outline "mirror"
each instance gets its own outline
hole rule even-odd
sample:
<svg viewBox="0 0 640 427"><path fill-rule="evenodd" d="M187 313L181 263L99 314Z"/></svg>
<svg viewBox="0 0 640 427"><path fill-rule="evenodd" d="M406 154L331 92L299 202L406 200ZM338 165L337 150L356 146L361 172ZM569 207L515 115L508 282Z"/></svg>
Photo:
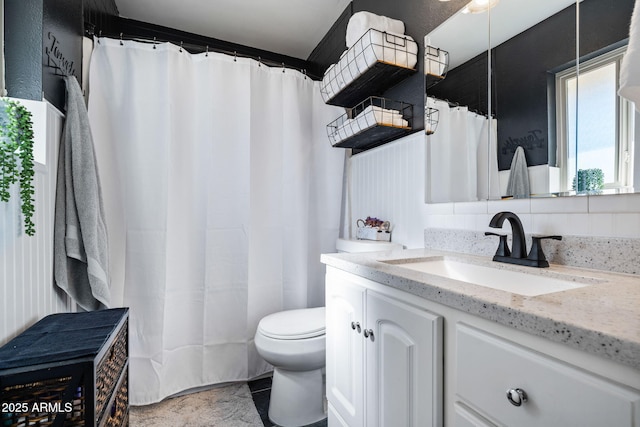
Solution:
<svg viewBox="0 0 640 427"><path fill-rule="evenodd" d="M480 134L472 141L467 141L465 151L451 151L453 143L445 137L448 131L446 122L440 121L434 133L427 137L427 203L497 199L506 197L511 167L517 147L522 146L529 180L529 196L569 195L581 192L596 193L632 191L634 177L638 180L640 173L634 173L633 148L635 114L633 108L615 96L616 71L627 36L634 0L619 0L614 3L597 0L555 0L551 1L499 0L488 12L473 14L460 11L425 37L425 45L449 51L449 68L444 79L433 83L433 78L425 77L425 107L439 98L441 110L467 110L464 127L469 135L471 113L488 116ZM475 168L475 185L468 176L460 183L460 174ZM604 174L601 188L583 185L600 178ZM447 159L446 154L465 152L464 158ZM455 138L453 145L460 144L460 138ZM425 72L430 71L425 60ZM575 185L583 187L576 192Z"/></svg>

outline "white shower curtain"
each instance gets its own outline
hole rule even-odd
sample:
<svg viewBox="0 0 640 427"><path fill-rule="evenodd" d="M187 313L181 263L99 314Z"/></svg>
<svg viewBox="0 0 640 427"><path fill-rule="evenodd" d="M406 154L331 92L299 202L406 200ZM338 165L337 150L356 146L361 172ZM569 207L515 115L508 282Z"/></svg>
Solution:
<svg viewBox="0 0 640 427"><path fill-rule="evenodd" d="M320 252L333 252L339 227L343 160L343 151L330 148L324 126L340 114L340 110L323 104L317 84L296 71L268 67L252 60L212 53L192 55L170 44L153 45L136 42L98 39L91 61L89 111L95 142L109 232L113 306L130 306L130 402L137 405L155 402L180 391L204 385L251 378L270 369L256 354L252 339L259 319L267 314L284 309L324 305L324 270L319 261Z"/></svg>
<svg viewBox="0 0 640 427"><path fill-rule="evenodd" d="M428 97L427 106L438 110L439 114L437 128L434 134L427 137L427 199L428 203L451 202L467 202L499 197L499 181L496 146L496 120L491 120L491 139L489 131L489 121L486 117L469 111L467 107L449 107L447 102Z"/></svg>

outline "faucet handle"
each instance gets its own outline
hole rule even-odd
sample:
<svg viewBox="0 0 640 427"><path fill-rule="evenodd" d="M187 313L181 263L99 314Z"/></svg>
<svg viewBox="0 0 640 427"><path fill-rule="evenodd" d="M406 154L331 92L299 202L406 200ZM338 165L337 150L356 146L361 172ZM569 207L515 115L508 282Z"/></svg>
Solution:
<svg viewBox="0 0 640 427"><path fill-rule="evenodd" d="M530 252L527 258L537 262L539 267L548 267L549 264L546 258L542 249L541 240L545 239L562 240L562 236L556 235L551 235L547 236L532 236L532 244Z"/></svg>
<svg viewBox="0 0 640 427"><path fill-rule="evenodd" d="M487 236L498 236L500 239L498 248L495 255L498 256L502 256L507 257L511 255L511 253L507 243L507 234L501 234L487 231L485 234Z"/></svg>

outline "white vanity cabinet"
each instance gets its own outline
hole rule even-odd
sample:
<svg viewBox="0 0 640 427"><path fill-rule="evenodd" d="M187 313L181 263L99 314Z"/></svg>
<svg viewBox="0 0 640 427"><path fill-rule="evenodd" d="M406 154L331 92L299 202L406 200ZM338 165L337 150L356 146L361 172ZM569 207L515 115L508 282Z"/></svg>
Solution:
<svg viewBox="0 0 640 427"><path fill-rule="evenodd" d="M329 404L329 426L370 427L387 426L504 427L518 426L640 427L640 370L612 360L463 311L461 307L441 304L409 293L417 283L407 283L400 277L383 278L389 285L376 282L328 265L326 286L327 340L327 396ZM598 341L586 332L582 339ZM437 298L440 293L430 289L430 294ZM408 291L401 291L393 286L404 286ZM527 400L518 405L525 395Z"/></svg>
<svg viewBox="0 0 640 427"><path fill-rule="evenodd" d="M461 425L487 426L492 425L519 426L579 426L583 427L616 426L625 427L640 426L640 392L616 383L487 332L459 322L456 329L457 352L456 371L456 395L460 401L456 407L456 416ZM463 406L468 406L471 410L465 411ZM475 419L473 412L478 412Z"/></svg>
<svg viewBox="0 0 640 427"><path fill-rule="evenodd" d="M442 358L443 354L442 340L443 318L420 307L418 298L398 292L379 284L329 267L326 281L327 347L326 376L329 407L329 426L369 427L386 426L443 426Z"/></svg>

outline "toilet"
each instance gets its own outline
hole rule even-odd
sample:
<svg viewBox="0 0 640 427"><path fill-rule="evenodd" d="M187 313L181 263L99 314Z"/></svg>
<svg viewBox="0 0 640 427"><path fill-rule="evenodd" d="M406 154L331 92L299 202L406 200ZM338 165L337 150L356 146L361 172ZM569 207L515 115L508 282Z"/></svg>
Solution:
<svg viewBox="0 0 640 427"><path fill-rule="evenodd" d="M319 307L284 311L271 314L260 320L255 336L255 343L258 354L274 367L269 408L269 419L275 424L285 427L297 427L315 423L327 417L324 402L323 370L325 365L325 307ZM364 252L402 249L402 245L396 243L358 240L338 239L336 246L337 252Z"/></svg>

